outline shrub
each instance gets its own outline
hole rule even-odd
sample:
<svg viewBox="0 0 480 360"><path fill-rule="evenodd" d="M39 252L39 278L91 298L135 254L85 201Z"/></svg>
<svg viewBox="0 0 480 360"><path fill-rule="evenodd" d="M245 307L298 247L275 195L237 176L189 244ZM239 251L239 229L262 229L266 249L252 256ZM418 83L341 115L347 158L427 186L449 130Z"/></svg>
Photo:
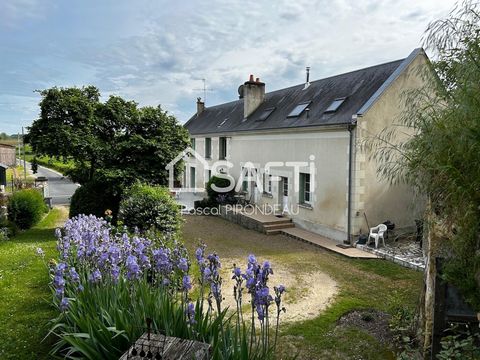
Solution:
<svg viewBox="0 0 480 360"><path fill-rule="evenodd" d="M207 208L214 207L217 205L216 202L214 202L208 199L209 198L205 198L203 199L194 201L194 209L202 209Z"/></svg>
<svg viewBox="0 0 480 360"><path fill-rule="evenodd" d="M47 210L47 209L42 196L37 190L31 189L26 189L14 193L9 200L8 205L8 219L13 222L21 229L28 229L40 221L43 215Z"/></svg>
<svg viewBox="0 0 480 360"><path fill-rule="evenodd" d="M81 186L76 190L71 199L69 217L71 218L81 214L90 215L94 215L98 217L103 217L107 209L113 210L114 221L118 212L120 198L120 190L106 183L98 181L91 181Z"/></svg>
<svg viewBox="0 0 480 360"><path fill-rule="evenodd" d="M220 187L225 188L229 186L230 182L228 179L222 178L216 176L212 176L207 184L207 191L208 199L211 203L215 204L222 203L234 203L234 189L228 192L218 192L211 188L213 184L220 188Z"/></svg>
<svg viewBox="0 0 480 360"><path fill-rule="evenodd" d="M466 359L480 359L480 334L477 330L469 331L468 326L462 330L459 326L454 326L446 330L451 334L442 338L441 343L442 349L436 356L437 359L442 360L446 360L457 359L461 360Z"/></svg>
<svg viewBox="0 0 480 360"><path fill-rule="evenodd" d="M137 228L141 231L152 229L167 233L176 233L178 230L182 221L179 206L172 197L168 189L163 187L146 185L147 184L136 183L126 191L120 205L119 218L129 229L133 229Z"/></svg>

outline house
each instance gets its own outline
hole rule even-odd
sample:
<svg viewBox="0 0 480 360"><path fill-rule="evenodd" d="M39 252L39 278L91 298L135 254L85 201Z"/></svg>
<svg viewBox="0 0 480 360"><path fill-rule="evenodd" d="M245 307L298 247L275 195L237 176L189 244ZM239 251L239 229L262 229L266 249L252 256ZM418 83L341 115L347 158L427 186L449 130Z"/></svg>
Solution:
<svg viewBox="0 0 480 360"><path fill-rule="evenodd" d="M428 64L428 59L423 49L415 49L407 58L310 82L307 76L306 83L266 93L266 84L252 77L239 88L239 100L208 107L198 99L196 112L185 125L192 137L192 147L206 159L209 165L206 170L196 161L186 161L183 183L201 188L212 174L215 162L222 159L232 163L227 173L242 184L247 196L254 204L270 204L294 209L286 214L299 227L339 241L352 241L355 235L368 232L367 220L370 227L387 220L394 222L398 228L411 227L418 215L412 208L413 193L408 187L391 185L377 176L377 165L361 145L365 138L373 136L396 121L404 109L403 100L404 91L422 86L424 81L418 70ZM273 161L283 165L265 167ZM252 175L246 181L244 175ZM293 166L295 162L303 165Z"/></svg>

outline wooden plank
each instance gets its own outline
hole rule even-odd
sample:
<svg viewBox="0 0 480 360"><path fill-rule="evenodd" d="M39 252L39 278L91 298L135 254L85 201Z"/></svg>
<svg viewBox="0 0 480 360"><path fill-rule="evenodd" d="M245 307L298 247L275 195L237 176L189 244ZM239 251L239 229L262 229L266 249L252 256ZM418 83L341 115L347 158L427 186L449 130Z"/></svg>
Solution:
<svg viewBox="0 0 480 360"><path fill-rule="evenodd" d="M144 333L129 349L129 350L120 357L120 360L141 360L148 359L148 352L150 351L151 355L151 359L156 359L157 354L161 354L161 360L206 360L210 359L210 345L199 341L183 339L174 337L166 337L161 334L150 334L150 339L148 338L148 334ZM144 356L139 356L143 348ZM132 352L135 348L136 352Z"/></svg>

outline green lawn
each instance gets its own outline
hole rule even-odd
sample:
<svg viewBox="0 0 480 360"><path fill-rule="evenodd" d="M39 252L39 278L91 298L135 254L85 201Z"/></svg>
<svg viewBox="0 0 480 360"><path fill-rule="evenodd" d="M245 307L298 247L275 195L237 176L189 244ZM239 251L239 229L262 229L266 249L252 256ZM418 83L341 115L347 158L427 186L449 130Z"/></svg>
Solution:
<svg viewBox="0 0 480 360"><path fill-rule="evenodd" d="M281 265L290 269L293 276L321 271L327 274L335 280L339 289L338 293L328 308L320 315L312 319L283 325L280 349L286 356L299 352L299 359L394 359L391 344L382 344L359 328L353 327L336 327L337 320L345 313L356 309L373 308L392 314L394 305L402 304L413 311L417 305L422 283L422 274L383 260L363 260L349 259L287 237L278 235L269 236L245 229L237 225L215 217L187 216L183 231L185 243L192 253L200 239L208 245L207 251L216 251L222 259L245 259L251 252L262 260L269 259L273 267ZM275 273L271 279L272 285L276 284ZM227 274L231 269L223 269ZM317 281L313 276L311 282ZM295 297L299 294L288 294ZM245 260L240 265L245 266Z"/></svg>
<svg viewBox="0 0 480 360"><path fill-rule="evenodd" d="M373 308L392 313L392 304L400 303L412 309L416 307L422 283L422 274L383 260L351 260L283 236L267 236L214 217L188 216L183 229L183 236L188 249L193 253L199 239L208 244L208 250L215 251L224 259L243 259L252 252L261 260L268 259L274 268L280 266L290 269L293 276L301 273L312 274L320 271L327 274L337 282L338 293L327 308L320 315L305 321L283 324L279 341L280 356L299 354L298 359L393 359L391 344L382 344L359 328L353 327L336 327L337 320L344 314L354 309ZM0 244L0 359L48 359L48 352L51 346L51 340L42 341L48 331L48 321L56 315L56 311L50 305L49 279L42 260L35 256L36 247L42 247L47 254L46 259L56 258L54 229L66 219L66 209L55 208L37 227L20 234L9 241ZM298 296L291 287L289 296ZM277 283L273 274L272 285ZM227 274L231 269L223 269ZM311 278L312 284L317 279Z"/></svg>
<svg viewBox="0 0 480 360"><path fill-rule="evenodd" d="M0 243L0 359L47 359L51 344L47 341L41 342L48 332L48 321L56 315L55 311L50 305L50 292L48 288L49 279L47 271L42 260L35 255L35 250L40 246L46 253L46 259L56 258L56 242L54 236L54 229L66 219L67 212L61 208L54 208L36 227L21 233L9 241Z"/></svg>

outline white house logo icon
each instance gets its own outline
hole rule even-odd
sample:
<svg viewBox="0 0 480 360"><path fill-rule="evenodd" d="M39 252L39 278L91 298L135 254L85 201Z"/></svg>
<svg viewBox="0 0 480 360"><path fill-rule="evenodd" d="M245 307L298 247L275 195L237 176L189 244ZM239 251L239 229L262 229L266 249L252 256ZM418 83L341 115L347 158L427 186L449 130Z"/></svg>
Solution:
<svg viewBox="0 0 480 360"><path fill-rule="evenodd" d="M174 187L175 180L175 166L178 162L183 160L187 158L189 159L189 164L192 164L192 157L194 158L196 163L200 163L204 170L209 170L210 168L208 163L203 156L198 153L191 147L187 147L181 152L171 161L167 165L165 168L169 171L169 189L172 191L179 190ZM205 188L190 187L186 187L186 183L184 183L184 188L183 186L182 191L189 192L200 193L205 191Z"/></svg>

